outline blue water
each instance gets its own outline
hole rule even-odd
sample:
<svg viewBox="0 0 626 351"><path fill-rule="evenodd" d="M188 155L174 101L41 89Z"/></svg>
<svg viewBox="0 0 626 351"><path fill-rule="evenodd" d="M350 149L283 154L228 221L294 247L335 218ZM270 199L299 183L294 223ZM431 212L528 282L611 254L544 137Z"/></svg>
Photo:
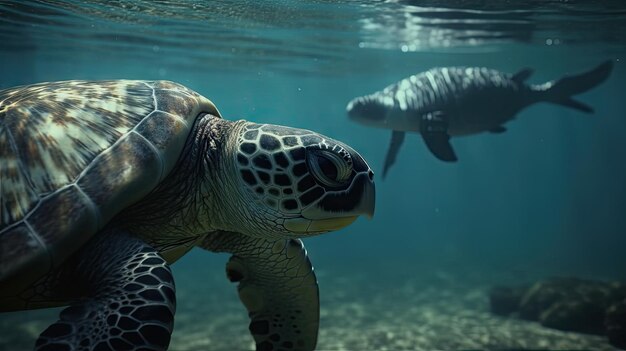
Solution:
<svg viewBox="0 0 626 351"><path fill-rule="evenodd" d="M404 282L441 271L461 279L470 274L485 284L497 284L501 275L507 283L557 275L626 280L626 13L624 1L505 1L493 6L481 1L214 1L210 2L178 1L82 2L74 1L0 1L0 88L45 81L76 79L165 79L180 82L214 101L224 117L307 128L346 142L360 152L380 176L390 136L389 131L357 125L347 119L345 108L349 99L379 90L403 78L435 66L484 66L512 73L529 66L536 71L528 82L539 83L589 69L609 58L615 61L614 71L606 82L577 98L596 109L592 116L556 105L538 104L521 111L503 135L484 134L452 139L460 162L451 165L434 159L417 135L408 135L394 167L384 181L377 177L377 202L374 220L361 219L342 231L304 240L319 279L323 310L330 280L365 275L369 285L382 294L392 291ZM235 288L221 277L227 256L195 250L173 266L179 291L236 303ZM56 314L32 314L6 317L25 323L35 318L43 326ZM224 285L203 291L192 284L207 276ZM350 291L354 299L367 301L366 292ZM178 313L194 313L193 308L181 303ZM402 306L402 301L390 299L388 304ZM35 341L24 336L23 346ZM0 343L0 348L12 349L10 345ZM245 332L246 324L236 326Z"/></svg>

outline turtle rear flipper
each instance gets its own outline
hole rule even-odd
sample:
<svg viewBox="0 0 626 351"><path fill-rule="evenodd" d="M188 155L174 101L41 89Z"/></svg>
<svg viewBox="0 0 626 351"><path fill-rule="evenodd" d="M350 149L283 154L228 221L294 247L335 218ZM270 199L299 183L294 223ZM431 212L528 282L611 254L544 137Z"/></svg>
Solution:
<svg viewBox="0 0 626 351"><path fill-rule="evenodd" d="M257 350L314 350L316 345L319 326L319 296L317 280L305 248L300 240L292 239L273 241L249 238L233 233L236 240L231 241L227 247L220 247L217 251L235 252L227 264L226 270L229 281L239 282L238 288L239 296L249 313L251 320L249 329L255 341ZM215 250L214 243L208 242L203 247Z"/></svg>
<svg viewBox="0 0 626 351"><path fill-rule="evenodd" d="M77 289L76 282L84 282L85 295L81 292L68 292L68 299L77 294L82 298L60 313L60 319L45 330L37 340L35 350L133 350L137 349L166 350L169 344L175 309L175 288L172 274L166 262L154 249L138 239L130 237L122 233L117 233L89 245L72 263L64 266L60 274L59 291L70 289ZM52 299L61 299L65 296L53 296Z"/></svg>

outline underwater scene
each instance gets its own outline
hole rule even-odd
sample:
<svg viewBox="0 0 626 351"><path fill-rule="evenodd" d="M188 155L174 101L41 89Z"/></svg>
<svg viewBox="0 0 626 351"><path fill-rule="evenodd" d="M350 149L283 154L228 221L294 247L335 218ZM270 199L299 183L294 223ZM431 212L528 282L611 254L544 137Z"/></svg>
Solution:
<svg viewBox="0 0 626 351"><path fill-rule="evenodd" d="M0 0L0 350L607 350L626 349L626 4L620 0L526 0L485 2L477 0L148 1Z"/></svg>

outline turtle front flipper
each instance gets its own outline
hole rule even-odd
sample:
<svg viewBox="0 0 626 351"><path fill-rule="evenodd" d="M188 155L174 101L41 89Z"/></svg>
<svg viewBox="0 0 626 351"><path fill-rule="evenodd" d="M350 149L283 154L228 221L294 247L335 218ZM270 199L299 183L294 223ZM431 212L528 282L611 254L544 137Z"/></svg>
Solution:
<svg viewBox="0 0 626 351"><path fill-rule="evenodd" d="M169 344L175 309L175 288L172 274L166 262L157 251L142 241L121 233L115 233L92 243L61 268L58 290L70 296L76 296L76 290L83 292L78 294L83 296L61 312L59 320L47 328L37 340L35 350L166 350Z"/></svg>
<svg viewBox="0 0 626 351"><path fill-rule="evenodd" d="M227 245L219 248L215 248L215 242L206 241L209 245L201 245L212 250L234 252L225 269L228 279L233 282L239 282L238 289L239 297L247 309L251 320L249 329L256 343L257 351L300 350L312 350L316 347L319 324L319 297L317 280L303 244L299 239L281 239L276 241L248 238L233 233Z"/></svg>
<svg viewBox="0 0 626 351"><path fill-rule="evenodd" d="M226 268L228 278L234 282L239 282L238 289L240 299L248 310L251 321L249 329L255 340L258 350L313 350L316 344L319 325L319 297L317 281L312 266L302 243L298 238L265 243L250 252L237 254L231 257Z"/></svg>

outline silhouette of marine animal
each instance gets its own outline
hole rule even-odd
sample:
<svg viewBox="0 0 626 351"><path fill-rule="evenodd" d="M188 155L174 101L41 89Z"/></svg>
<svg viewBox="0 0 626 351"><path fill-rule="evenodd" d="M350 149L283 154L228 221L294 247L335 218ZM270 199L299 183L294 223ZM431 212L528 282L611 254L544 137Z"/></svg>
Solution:
<svg viewBox="0 0 626 351"><path fill-rule="evenodd" d="M524 83L532 73L531 69L524 69L513 75L482 67L450 67L436 68L411 76L372 94L353 99L347 106L347 112L350 119L366 125L393 130L391 141L384 165L383 178L394 163L405 136L405 132L415 132L420 133L427 147L438 159L451 162L456 161L457 157L449 141L450 137L475 134L483 132L502 133L506 131L504 124L513 119L519 111L532 104L539 102L548 102L565 106L587 113L593 112L592 108L571 97L589 90L601 83L609 76L613 66L613 61L606 61L590 71L537 85Z"/></svg>
<svg viewBox="0 0 626 351"><path fill-rule="evenodd" d="M337 230L353 222L359 215L373 216L374 206L373 172L362 157L349 146L311 131L267 124L225 120L210 100L181 85L166 81L111 80L51 82L0 90L0 312L70 305L37 339L35 350L165 350L169 345L175 310L175 287L170 265L194 247L233 254L226 266L227 277L238 284L239 297L249 312L249 328L259 350L313 350L316 344L319 322L319 301L317 280L303 244L298 238Z"/></svg>

